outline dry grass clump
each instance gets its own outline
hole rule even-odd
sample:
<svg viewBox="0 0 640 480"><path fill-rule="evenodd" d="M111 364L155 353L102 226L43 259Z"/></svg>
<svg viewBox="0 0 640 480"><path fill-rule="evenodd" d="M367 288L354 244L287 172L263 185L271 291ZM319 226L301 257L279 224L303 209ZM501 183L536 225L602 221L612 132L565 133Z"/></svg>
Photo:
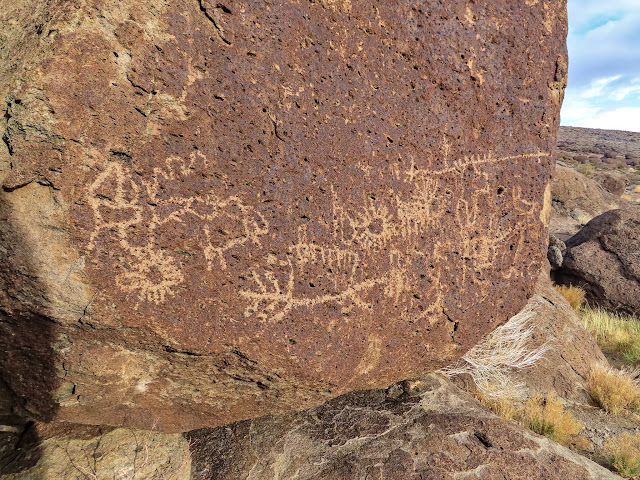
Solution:
<svg viewBox="0 0 640 480"><path fill-rule="evenodd" d="M630 477L640 473L640 434L633 434L626 432L620 436L607 439L604 446L604 451L610 466L614 468L619 474L625 477Z"/></svg>
<svg viewBox="0 0 640 480"><path fill-rule="evenodd" d="M448 376L467 374L471 376L476 386L483 396L491 400L517 398L522 396L524 384L513 381L513 371L530 367L543 357L549 346L545 344L536 348L530 347L530 341L535 329L533 321L535 314L529 307L513 317L504 325L494 330L477 345L470 350L455 364L439 371Z"/></svg>
<svg viewBox="0 0 640 480"><path fill-rule="evenodd" d="M593 164L589 163L585 163L584 164L580 164L577 168L578 172L585 176L590 177L593 172L594 172L595 168Z"/></svg>
<svg viewBox="0 0 640 480"><path fill-rule="evenodd" d="M526 402L520 422L524 426L537 433L546 436L559 443L567 446L583 428L583 424L576 420L571 413L564 411L564 407L560 401L555 397L543 397L539 395L535 395Z"/></svg>
<svg viewBox="0 0 640 480"><path fill-rule="evenodd" d="M509 398L489 398L480 391L478 390L475 394L476 399L499 417L509 421L516 420L519 416L519 411L514 400Z"/></svg>
<svg viewBox="0 0 640 480"><path fill-rule="evenodd" d="M582 310L582 322L586 329L591 333L602 350L606 353L611 353L620 355L626 362L633 364L640 364L640 320L634 317L615 314L611 313L599 308L592 309L587 307Z"/></svg>
<svg viewBox="0 0 640 480"><path fill-rule="evenodd" d="M580 310L583 305L585 301L585 291L579 287L559 285L554 285L554 288L568 301L571 306L576 312Z"/></svg>
<svg viewBox="0 0 640 480"><path fill-rule="evenodd" d="M634 193L640 193L640 185L638 185L634 187L633 192Z"/></svg>
<svg viewBox="0 0 640 480"><path fill-rule="evenodd" d="M516 400L505 398L488 398L479 390L475 395L479 401L495 414L509 421L515 421L524 427L566 446L575 443L580 443L577 435L583 428L583 424L576 420L571 413L564 411L564 406L557 397L553 396L544 397L539 395L532 396L524 405Z"/></svg>
<svg viewBox="0 0 640 480"><path fill-rule="evenodd" d="M617 414L625 410L634 411L640 410L640 383L633 377L637 376L637 372L629 372L601 366L596 366L590 373L588 379L588 390L593 400L602 408L606 411L613 414Z"/></svg>
<svg viewBox="0 0 640 480"><path fill-rule="evenodd" d="M633 199L632 195L626 194L624 194L620 197L624 200L628 201L632 201Z"/></svg>

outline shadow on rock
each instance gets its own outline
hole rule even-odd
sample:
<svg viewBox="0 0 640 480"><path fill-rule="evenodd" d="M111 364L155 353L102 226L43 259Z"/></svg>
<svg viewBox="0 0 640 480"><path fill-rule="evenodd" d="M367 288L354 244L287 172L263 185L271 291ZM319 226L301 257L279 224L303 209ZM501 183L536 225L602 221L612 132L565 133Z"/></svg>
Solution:
<svg viewBox="0 0 640 480"><path fill-rule="evenodd" d="M12 192L2 191L0 195L0 424L0 473L16 473L37 463L39 453L37 432L31 428L34 419L46 421L53 419L58 406L54 398L59 383L55 365L56 324L47 317L46 306L49 302L47 289L41 280L37 262L32 261L33 239L27 238L15 217L24 215L33 206L26 202L16 209ZM35 217L26 217L35 223Z"/></svg>

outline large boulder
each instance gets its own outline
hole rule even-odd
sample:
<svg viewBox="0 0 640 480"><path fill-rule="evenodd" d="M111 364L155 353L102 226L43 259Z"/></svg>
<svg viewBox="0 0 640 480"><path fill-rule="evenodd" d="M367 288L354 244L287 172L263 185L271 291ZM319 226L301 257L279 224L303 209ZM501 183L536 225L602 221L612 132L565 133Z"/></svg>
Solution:
<svg viewBox="0 0 640 480"><path fill-rule="evenodd" d="M602 171L594 175L594 180L604 187L609 192L617 196L621 196L629 185L629 180L627 176L619 172L613 171Z"/></svg>
<svg viewBox="0 0 640 480"><path fill-rule="evenodd" d="M399 480L476 478L487 479L596 480L621 478L602 467L546 438L538 436L494 415L470 396L443 378L432 374L421 381L405 383L397 388L348 394L309 412L278 417L268 417L217 428L190 432L192 443L192 480L240 480L256 478L323 480L337 479L346 480L376 479Z"/></svg>
<svg viewBox="0 0 640 480"><path fill-rule="evenodd" d="M335 479L368 478L363 471L374 478L403 479L424 474L429 478L464 478L463 472L474 471L472 478L492 478L500 472L508 478L557 478L554 468L567 478L618 478L578 455L494 416L455 385L475 391L467 375L454 377L454 384L442 376L429 376L421 380L405 381L383 390L350 393L309 411L264 417L212 429L201 429L181 435L99 427L75 426L63 423L41 424L0 433L0 477L15 480L38 478L42 480L110 477L109 472L123 472L145 479L241 479L248 478ZM593 364L606 364L605 358L568 303L550 284L548 271L539 275L534 294L518 317L526 315L529 320L521 329L529 352L548 345L543 358L529 368L504 370L514 384L520 383L523 396L550 395L566 400L572 412L583 413L590 399L586 387L588 375ZM604 437L617 436L620 422L608 423ZM589 418L587 433L592 436L592 423L601 423ZM410 452L413 464L403 452Z"/></svg>
<svg viewBox="0 0 640 480"><path fill-rule="evenodd" d="M578 454L495 416L471 397L441 376L431 375L420 381L404 382L389 389L350 393L312 410L239 422L214 429L201 429L183 435L63 424L36 425L24 432L0 432L0 478L8 480L83 480L89 478L143 478L149 480L227 480L261 479L351 480L382 478L386 480L480 478L520 478L580 480L621 478Z"/></svg>
<svg viewBox="0 0 640 480"><path fill-rule="evenodd" d="M191 480L190 441L179 433L171 434L120 428L55 423L30 425L25 429L14 431L0 431L0 480L80 480L95 479Z"/></svg>
<svg viewBox="0 0 640 480"><path fill-rule="evenodd" d="M533 330L526 346L531 350L547 346L543 358L530 367L522 369L514 369L509 373L512 381L522 384L526 390L527 396L531 397L537 394L546 395L554 395L573 403L591 404L591 398L588 392L588 376L594 365L608 363L593 337L584 327L580 318L562 295L552 286L548 272L544 270L539 277L534 294L523 311L531 315L530 325Z"/></svg>
<svg viewBox="0 0 640 480"><path fill-rule="evenodd" d="M552 182L552 206L550 231L561 239L565 240L575 234L585 224L594 217L608 210L618 208L621 199L607 191L594 180L569 167L557 165Z"/></svg>
<svg viewBox="0 0 640 480"><path fill-rule="evenodd" d="M547 193L566 72L566 2L403 1L373 5L369 1L255 2L88 0L40 2L1 0L2 21L9 25L0 68L0 92L5 103L0 160L2 166L0 296L0 370L21 414L42 419L180 431L317 405L344 392L385 386L453 362L526 303L546 254Z"/></svg>
<svg viewBox="0 0 640 480"><path fill-rule="evenodd" d="M577 234L566 242L567 249L561 268L553 272L554 278L559 283L576 285L585 289L588 302L608 309L631 314L640 315L640 258L637 254L640 250L640 206L631 205L625 208L609 211L593 219Z"/></svg>

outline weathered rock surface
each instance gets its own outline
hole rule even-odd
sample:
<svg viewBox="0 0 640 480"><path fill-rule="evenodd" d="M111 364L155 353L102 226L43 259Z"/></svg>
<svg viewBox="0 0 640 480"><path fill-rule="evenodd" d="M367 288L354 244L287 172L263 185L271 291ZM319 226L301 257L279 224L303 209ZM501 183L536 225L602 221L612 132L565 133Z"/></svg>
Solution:
<svg viewBox="0 0 640 480"><path fill-rule="evenodd" d="M129 429L59 424L39 424L29 427L26 431L0 432L0 480L100 480L123 479L166 480L190 480L191 466L190 443L180 434L167 434Z"/></svg>
<svg viewBox="0 0 640 480"><path fill-rule="evenodd" d="M403 1L373 5L369 1L269 2L54 0L47 2L3 0L0 16L10 38L2 45L0 93L5 102L0 157L3 190L0 199L1 268L0 369L24 416L182 431L271 413L311 407L347 391L379 387L449 364L524 305L546 253L544 195L547 190L566 71L565 0L534 2Z"/></svg>
<svg viewBox="0 0 640 480"><path fill-rule="evenodd" d="M443 377L433 375L422 381L406 381L384 390L351 393L310 411L256 419L219 428L194 431L180 436L128 430L55 424L34 426L25 433L0 433L0 478L9 480L79 478L96 473L99 478L112 478L111 472L136 473L136 478L161 479L222 479L265 478L325 479L378 478L504 478L497 473L504 471L506 478L618 478L577 455L494 416ZM544 358L528 369L511 371L513 382L523 382L525 395L551 394L567 400L572 410L591 422L598 410L582 405L589 397L585 389L586 377L593 364L607 361L564 298L554 290L545 271L539 276L535 292L522 313L529 313L534 328L529 337L529 348L534 349L545 343L550 347ZM599 431L612 424L596 418ZM465 386L465 377L456 377L453 382Z"/></svg>
<svg viewBox="0 0 640 480"><path fill-rule="evenodd" d="M564 257L562 268L553 272L554 278L558 283L571 284L584 288L588 302L608 309L636 315L640 314L640 242L640 207L630 205L623 209L609 211L593 219L577 234L566 242L567 251Z"/></svg>
<svg viewBox="0 0 640 480"><path fill-rule="evenodd" d="M513 381L523 383L529 397L536 394L547 395L552 394L569 401L590 404L591 400L587 390L587 377L595 364L607 364L607 360L599 348L592 335L584 328L580 319L562 295L553 288L548 272L542 272L538 279L535 291L524 310L532 313L531 324L534 328L528 345L532 350L544 345L549 347L543 358L527 369L514 369L510 375Z"/></svg>
<svg viewBox="0 0 640 480"><path fill-rule="evenodd" d="M553 234L549 234L549 244L547 254L547 259L549 263L552 270L558 269L562 264L563 260L563 256L566 251L566 247L565 243Z"/></svg>
<svg viewBox="0 0 640 480"><path fill-rule="evenodd" d="M629 179L623 173L612 171L603 171L594 175L594 179L609 192L615 195L620 196L624 193L629 184Z"/></svg>
<svg viewBox="0 0 640 480"><path fill-rule="evenodd" d="M348 394L306 413L264 418L188 433L194 442L192 449L192 476L193 480L288 479L323 480L334 479L349 480L377 478L388 480L430 479L541 479L587 480L621 478L589 460L545 438L526 431L494 415L467 394L443 378L432 374L423 381L404 384L388 391L378 390Z"/></svg>
<svg viewBox="0 0 640 480"><path fill-rule="evenodd" d="M578 232L581 227L594 217L608 210L619 208L621 199L604 190L596 181L585 176L573 169L565 166L557 165L552 183L552 203L551 220L549 228L552 233L558 236L561 240L565 240Z"/></svg>

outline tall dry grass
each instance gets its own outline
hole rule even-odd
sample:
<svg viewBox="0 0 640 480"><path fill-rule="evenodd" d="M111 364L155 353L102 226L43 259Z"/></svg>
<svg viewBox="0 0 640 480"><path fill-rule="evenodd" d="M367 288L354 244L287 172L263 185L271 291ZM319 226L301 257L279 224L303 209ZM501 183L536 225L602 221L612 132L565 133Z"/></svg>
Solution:
<svg viewBox="0 0 640 480"><path fill-rule="evenodd" d="M578 313L584 304L585 300L585 292L581 287L558 285L554 285L554 287L569 303L574 310Z"/></svg>
<svg viewBox="0 0 640 480"><path fill-rule="evenodd" d="M608 312L600 308L593 308L585 307L582 312L582 321L584 326L594 337L603 352L618 354L627 362L634 365L640 364L640 320L632 316L620 315Z"/></svg>
<svg viewBox="0 0 640 480"><path fill-rule="evenodd" d="M583 424L576 420L571 413L564 411L564 407L560 400L552 396L544 397L539 395L535 395L526 402L520 419L520 423L539 434L544 435L561 444L568 445L583 428Z"/></svg>
<svg viewBox="0 0 640 480"><path fill-rule="evenodd" d="M550 347L546 344L535 348L531 348L531 339L535 329L533 321L535 317L533 309L528 308L513 317L504 325L496 329L470 350L455 364L439 371L448 376L467 374L471 376L477 388L485 398L492 400L503 398L518 398L523 395L524 385L520 382L516 382L513 377L513 372L533 366L538 361Z"/></svg>
<svg viewBox="0 0 640 480"><path fill-rule="evenodd" d="M604 451L610 466L614 469L621 475L625 477L631 477L640 473L640 434L633 434L626 432L619 436L607 439L604 446Z"/></svg>
<svg viewBox="0 0 640 480"><path fill-rule="evenodd" d="M640 411L640 384L637 379L638 371L631 371L617 370L609 367L601 366L596 366L591 371L588 378L588 390L593 400L602 408L606 411L613 414L618 414L625 410L634 411Z"/></svg>

